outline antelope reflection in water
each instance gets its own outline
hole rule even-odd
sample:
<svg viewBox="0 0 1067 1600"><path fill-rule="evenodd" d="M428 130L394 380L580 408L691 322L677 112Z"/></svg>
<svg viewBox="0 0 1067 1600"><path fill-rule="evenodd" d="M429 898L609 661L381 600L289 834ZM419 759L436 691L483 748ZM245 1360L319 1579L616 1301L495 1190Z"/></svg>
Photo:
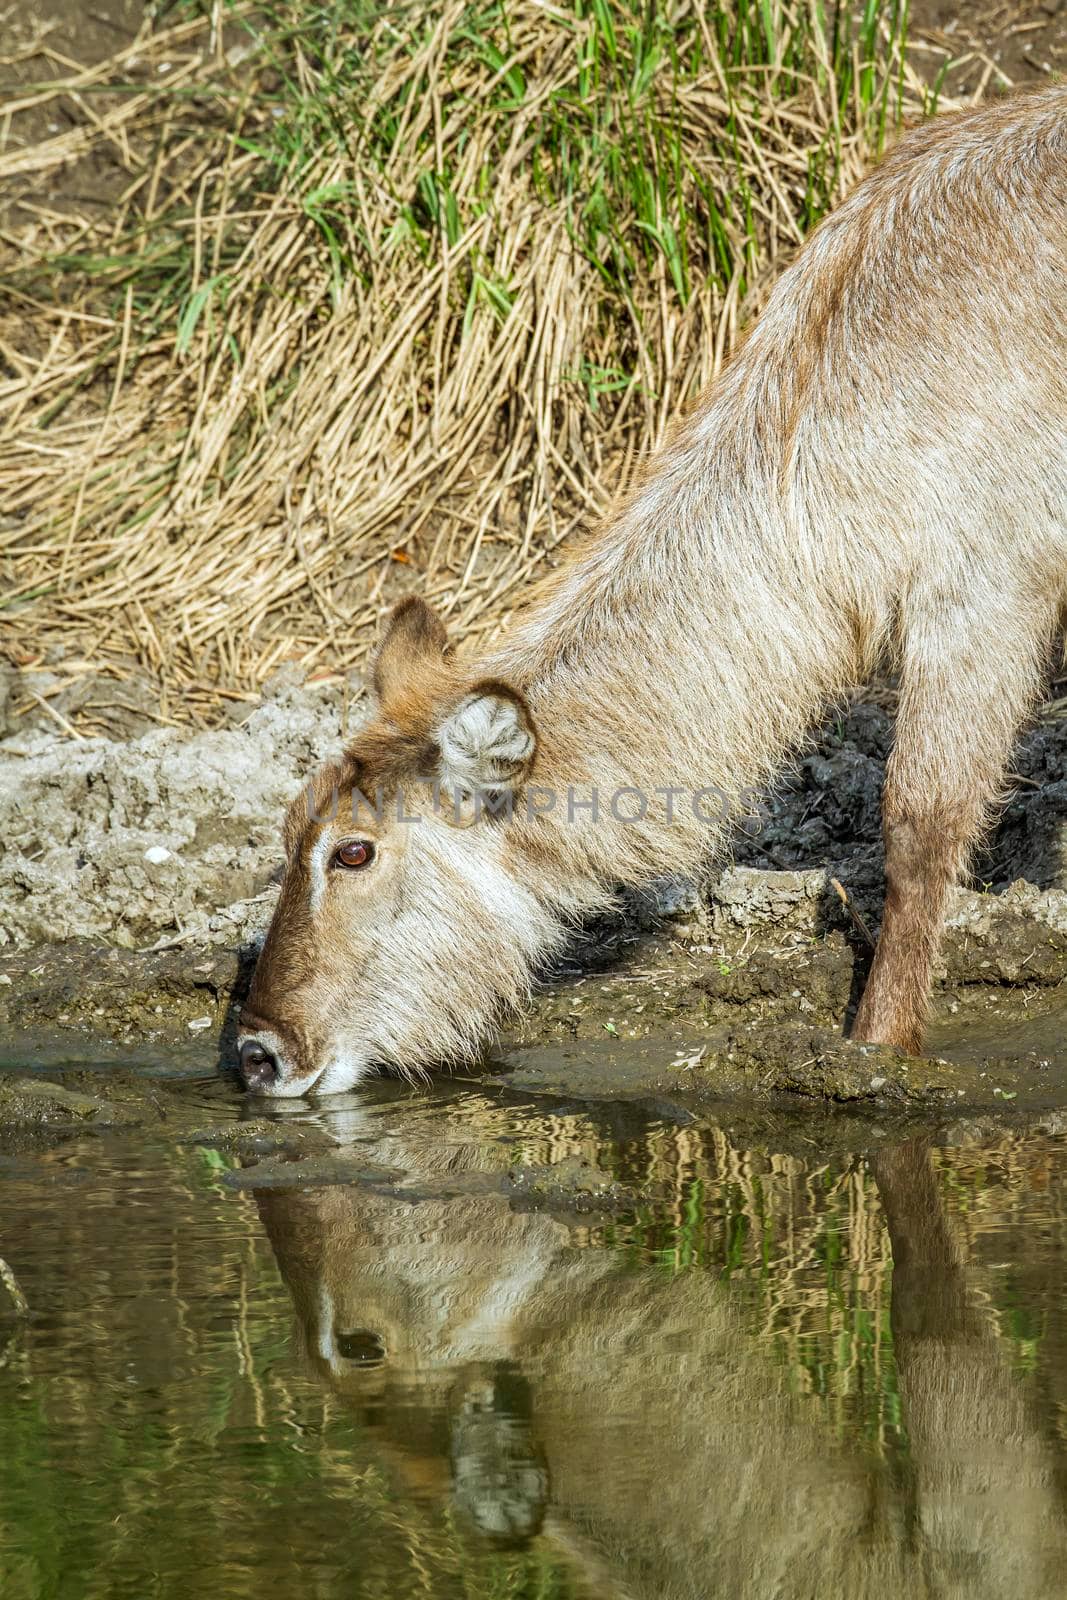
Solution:
<svg viewBox="0 0 1067 1600"><path fill-rule="evenodd" d="M294 1304L309 1357L325 1386L359 1413L404 1492L451 1499L464 1524L497 1541L549 1540L590 1593L615 1597L845 1597L943 1596L969 1600L1026 1600L1063 1595L1067 1576L1061 1453L1042 1429L1027 1384L1010 1371L947 1217L928 1149L912 1142L877 1155L872 1166L891 1241L893 1342L909 1450L893 1463L832 1426L820 1401L790 1391L789 1370L750 1334L733 1290L702 1271L634 1270L608 1249L575 1249L567 1226L545 1214L516 1212L504 1197L479 1195L408 1202L351 1188L260 1192L258 1204Z"/></svg>

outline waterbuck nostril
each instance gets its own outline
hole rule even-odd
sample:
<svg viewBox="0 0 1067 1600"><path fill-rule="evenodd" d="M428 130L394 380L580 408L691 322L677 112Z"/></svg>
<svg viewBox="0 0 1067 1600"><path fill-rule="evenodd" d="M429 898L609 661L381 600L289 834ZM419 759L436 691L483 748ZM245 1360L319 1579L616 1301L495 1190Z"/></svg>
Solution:
<svg viewBox="0 0 1067 1600"><path fill-rule="evenodd" d="M275 1055L256 1039L247 1039L240 1045L239 1056L239 1071L248 1089L253 1091L262 1090L275 1082L278 1075L278 1065Z"/></svg>

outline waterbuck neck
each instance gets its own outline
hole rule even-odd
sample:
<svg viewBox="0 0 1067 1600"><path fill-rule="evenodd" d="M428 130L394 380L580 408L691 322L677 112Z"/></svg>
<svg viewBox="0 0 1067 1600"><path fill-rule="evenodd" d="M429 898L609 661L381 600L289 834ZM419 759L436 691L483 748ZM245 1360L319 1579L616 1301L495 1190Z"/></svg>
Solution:
<svg viewBox="0 0 1067 1600"><path fill-rule="evenodd" d="M801 740L825 704L855 678L858 634L852 583L829 577L817 540L760 443L759 429L738 427L739 392L768 375L738 367L657 459L649 476L557 579L552 590L485 663L485 671L518 684L531 706L540 739L530 794L518 800L511 828L518 847L550 853L563 878L639 884L669 873L691 873L734 823L753 807L756 792Z"/></svg>

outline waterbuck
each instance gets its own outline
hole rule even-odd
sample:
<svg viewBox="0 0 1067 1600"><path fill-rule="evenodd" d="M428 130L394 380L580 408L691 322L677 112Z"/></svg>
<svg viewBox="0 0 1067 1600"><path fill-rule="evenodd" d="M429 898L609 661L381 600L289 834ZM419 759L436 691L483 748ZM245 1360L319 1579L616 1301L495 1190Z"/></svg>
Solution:
<svg viewBox="0 0 1067 1600"><path fill-rule="evenodd" d="M380 1065L409 1075L472 1053L578 918L608 903L617 887L700 870L747 793L768 782L828 704L890 657L900 671L899 713L883 798L887 893L880 938L853 1035L919 1052L945 899L999 796L1014 738L1039 690L1052 644L1062 638L1067 597L1067 87L1054 87L915 128L811 236L719 381L649 464L643 478L498 648L476 663L454 658L437 615L415 598L394 612L376 663L377 716L289 812L285 879L242 1020L240 1066L248 1086L275 1095L347 1090Z"/></svg>

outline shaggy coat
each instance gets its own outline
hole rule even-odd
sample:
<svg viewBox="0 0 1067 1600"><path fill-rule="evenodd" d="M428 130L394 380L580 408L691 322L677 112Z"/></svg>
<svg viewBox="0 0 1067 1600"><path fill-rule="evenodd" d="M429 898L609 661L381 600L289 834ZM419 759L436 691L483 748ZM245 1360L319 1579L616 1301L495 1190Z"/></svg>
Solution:
<svg viewBox="0 0 1067 1600"><path fill-rule="evenodd" d="M244 1019L242 1066L251 1085L278 1094L348 1088L379 1063L407 1073L470 1053L527 990L530 974L578 917L607 903L618 885L698 872L752 793L774 776L826 706L888 656L900 671L900 706L883 799L888 887L881 936L854 1034L919 1052L945 899L1000 793L1013 741L1038 692L1051 645L1062 636L1067 568L1067 88L1054 87L916 128L812 235L721 379L648 466L643 478L496 651L473 665L452 658L440 621L418 600L397 608L377 662L378 716L289 816L287 873ZM427 807L430 780L446 803Z"/></svg>

